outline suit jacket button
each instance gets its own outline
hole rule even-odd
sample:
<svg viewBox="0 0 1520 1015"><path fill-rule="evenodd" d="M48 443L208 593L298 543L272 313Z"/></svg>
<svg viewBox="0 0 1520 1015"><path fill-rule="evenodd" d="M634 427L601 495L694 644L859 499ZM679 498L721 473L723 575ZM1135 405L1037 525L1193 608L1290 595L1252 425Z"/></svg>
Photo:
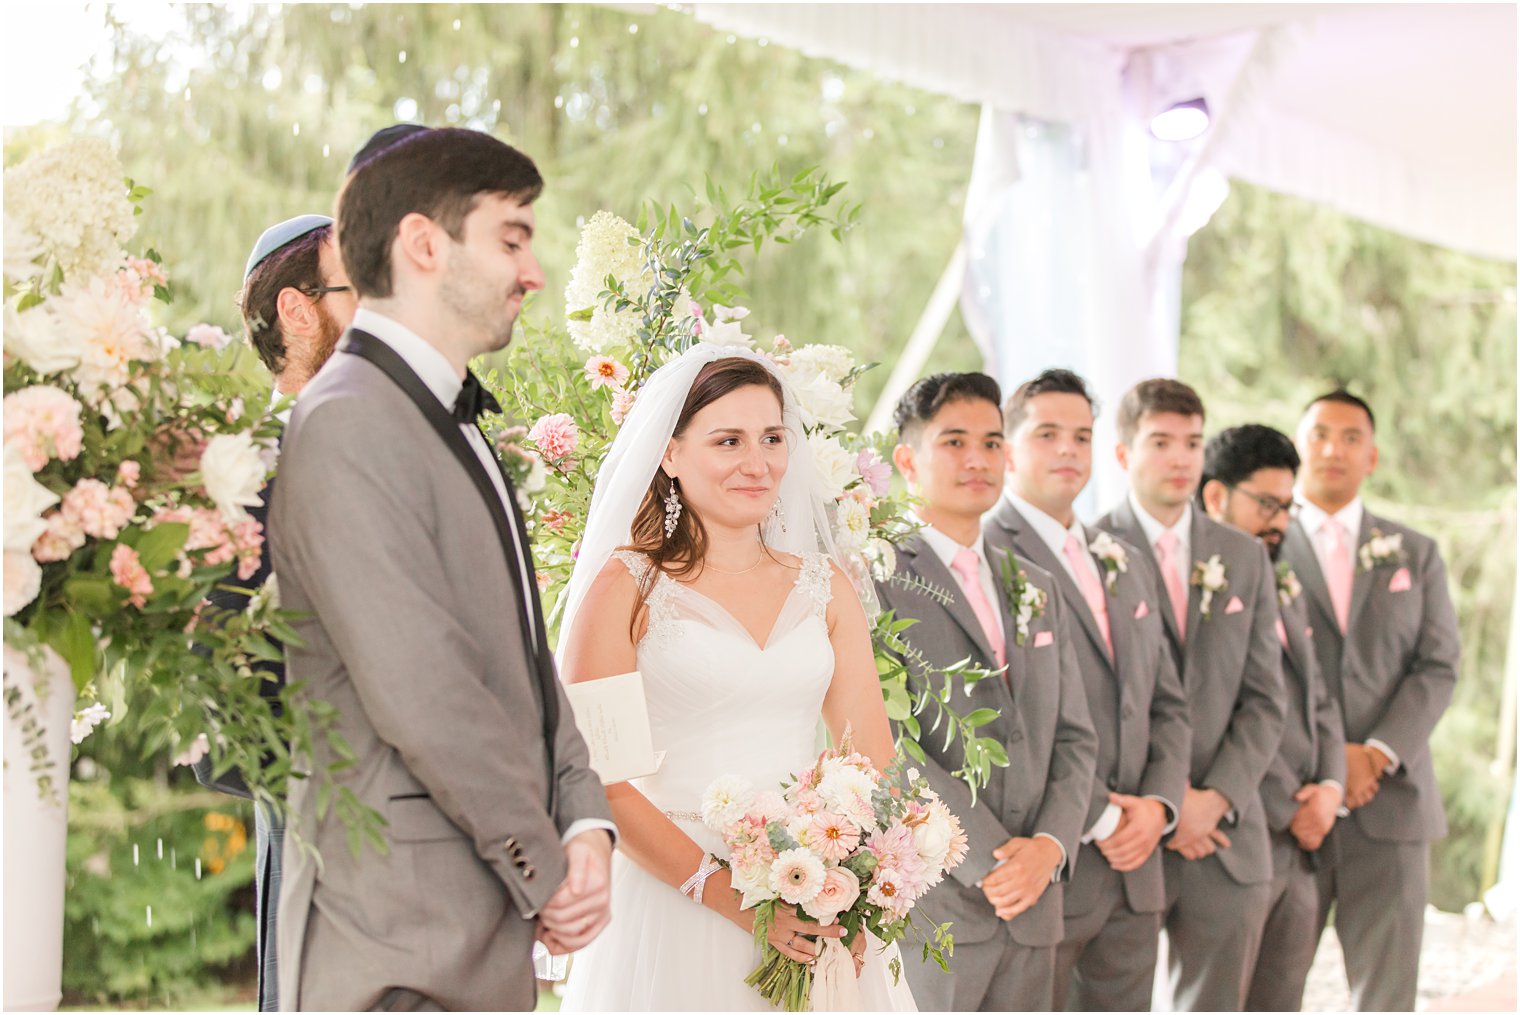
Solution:
<svg viewBox="0 0 1520 1015"><path fill-rule="evenodd" d="M511 851L516 851L518 848L515 837L509 837L504 841L503 846L504 850Z"/></svg>
<svg viewBox="0 0 1520 1015"><path fill-rule="evenodd" d="M533 880L537 870L530 864L522 868L522 875L525 880Z"/></svg>
<svg viewBox="0 0 1520 1015"><path fill-rule="evenodd" d="M1110 791L1117 791L1117 781L1116 777L1110 776L1107 780L1107 786Z"/></svg>
<svg viewBox="0 0 1520 1015"><path fill-rule="evenodd" d="M1121 708L1121 718L1126 719L1132 718L1134 714L1134 709L1132 705L1126 704Z"/></svg>

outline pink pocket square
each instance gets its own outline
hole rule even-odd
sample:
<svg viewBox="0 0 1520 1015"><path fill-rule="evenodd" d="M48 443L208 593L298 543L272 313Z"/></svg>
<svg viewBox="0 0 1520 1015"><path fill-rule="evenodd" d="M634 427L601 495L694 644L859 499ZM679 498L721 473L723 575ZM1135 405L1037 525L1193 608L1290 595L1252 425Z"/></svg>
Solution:
<svg viewBox="0 0 1520 1015"><path fill-rule="evenodd" d="M1134 614L1134 619L1139 620L1144 618L1149 615L1150 611L1146 602L1142 600L1139 604Z"/></svg>
<svg viewBox="0 0 1520 1015"><path fill-rule="evenodd" d="M1033 648L1038 648L1047 647L1053 644L1053 633L1048 630L1036 632L1033 644Z"/></svg>
<svg viewBox="0 0 1520 1015"><path fill-rule="evenodd" d="M1388 587L1389 592L1395 593L1409 591L1412 587L1412 582L1410 573L1407 567L1400 567L1393 576Z"/></svg>
<svg viewBox="0 0 1520 1015"><path fill-rule="evenodd" d="M1313 638L1313 630L1312 626L1305 627L1305 637L1311 639Z"/></svg>
<svg viewBox="0 0 1520 1015"><path fill-rule="evenodd" d="M1244 607L1242 602L1238 596L1232 596L1225 610L1225 615L1229 615L1244 611Z"/></svg>

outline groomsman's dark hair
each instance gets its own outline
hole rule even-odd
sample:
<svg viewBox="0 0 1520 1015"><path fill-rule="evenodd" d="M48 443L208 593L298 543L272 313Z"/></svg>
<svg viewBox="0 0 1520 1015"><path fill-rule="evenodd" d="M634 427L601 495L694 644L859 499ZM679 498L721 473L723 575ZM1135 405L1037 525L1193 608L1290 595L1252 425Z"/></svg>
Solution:
<svg viewBox="0 0 1520 1015"><path fill-rule="evenodd" d="M1232 487L1248 479L1259 470L1266 468L1285 468L1296 475L1301 463L1300 457L1291 439L1284 433L1268 426L1257 424L1248 424L1222 430L1206 443L1204 469L1197 496L1199 504L1203 504L1203 489L1212 479Z"/></svg>
<svg viewBox="0 0 1520 1015"><path fill-rule="evenodd" d="M986 400L1001 412L1001 392L996 380L985 374L977 372L958 373L944 372L924 378L912 385L899 401L894 409L893 420L903 443L915 444L924 426L948 403L965 400Z"/></svg>
<svg viewBox="0 0 1520 1015"><path fill-rule="evenodd" d="M1369 428L1375 430L1375 419L1373 411L1366 401L1343 388L1338 388L1332 391L1314 398L1304 408L1306 414L1313 406L1322 402L1327 402L1350 405L1360 408L1366 413L1369 423Z"/></svg>
<svg viewBox="0 0 1520 1015"><path fill-rule="evenodd" d="M1137 434L1141 420L1148 414L1169 413L1206 418L1203 402L1191 386L1172 378L1154 378L1140 382L1126 392L1119 404L1116 419L1116 426L1121 442L1128 446Z"/></svg>
<svg viewBox="0 0 1520 1015"><path fill-rule="evenodd" d="M1044 371L1034 378L1021 384L1009 397L1003 407L1004 432L1010 435L1026 417L1028 403L1037 396L1054 393L1074 394L1083 397L1088 403L1093 415L1097 416L1097 402L1083 378L1073 371L1061 368L1052 368Z"/></svg>
<svg viewBox="0 0 1520 1015"><path fill-rule="evenodd" d="M393 284L390 251L402 219L411 212L421 213L438 224L456 241L462 240L464 219L472 212L481 194L499 194L526 205L541 193L543 180L531 158L485 132L461 128L442 128L419 131L401 138L358 165L338 195L338 239L344 266L359 297L391 297Z"/></svg>
<svg viewBox="0 0 1520 1015"><path fill-rule="evenodd" d="M270 254L253 268L236 300L249 339L260 359L272 375L279 376L285 369L287 350L279 315L278 304L280 294L286 287L304 291L315 289L323 285L320 266L320 250L332 233L333 225L322 225L298 237Z"/></svg>

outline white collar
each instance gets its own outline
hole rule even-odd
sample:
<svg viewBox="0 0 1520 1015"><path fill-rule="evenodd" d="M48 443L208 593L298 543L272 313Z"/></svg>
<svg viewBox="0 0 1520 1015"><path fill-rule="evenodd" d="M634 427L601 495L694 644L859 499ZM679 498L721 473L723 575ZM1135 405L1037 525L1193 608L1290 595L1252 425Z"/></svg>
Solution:
<svg viewBox="0 0 1520 1015"><path fill-rule="evenodd" d="M355 313L351 328L369 333L382 341L401 357L406 364L445 407L451 410L463 385L463 381L443 353L404 325L372 309L361 307Z"/></svg>
<svg viewBox="0 0 1520 1015"><path fill-rule="evenodd" d="M1170 526L1164 526L1142 507L1132 489L1128 495L1130 505L1146 536L1148 545L1154 547L1164 531L1172 531L1177 538L1179 550L1185 555L1190 551L1190 535L1192 515L1192 506L1190 501L1185 507L1177 522Z"/></svg>
<svg viewBox="0 0 1520 1015"><path fill-rule="evenodd" d="M1295 490L1295 495L1300 501L1300 523L1311 536L1318 535L1327 520L1332 517L1344 528L1349 543L1354 543L1359 537L1364 510L1360 495L1354 497L1352 501L1332 515L1310 502L1300 490Z"/></svg>
<svg viewBox="0 0 1520 1015"><path fill-rule="evenodd" d="M947 568L951 567L956 556L965 549L972 549L983 563L987 561L983 537L979 534L971 547L964 546L956 540L914 515L910 514L912 520L925 526L917 531L935 555Z"/></svg>
<svg viewBox="0 0 1520 1015"><path fill-rule="evenodd" d="M1074 517L1070 527L1063 527L1059 521L1006 488L1004 494L1041 539L1058 559L1063 558L1068 537L1074 535L1085 552L1089 548L1082 522Z"/></svg>
<svg viewBox="0 0 1520 1015"><path fill-rule="evenodd" d="M281 423L288 426L294 406L294 396L288 396L279 390L278 385L271 389L271 396L267 408L273 413L274 407L287 398L291 399L284 409L274 414Z"/></svg>

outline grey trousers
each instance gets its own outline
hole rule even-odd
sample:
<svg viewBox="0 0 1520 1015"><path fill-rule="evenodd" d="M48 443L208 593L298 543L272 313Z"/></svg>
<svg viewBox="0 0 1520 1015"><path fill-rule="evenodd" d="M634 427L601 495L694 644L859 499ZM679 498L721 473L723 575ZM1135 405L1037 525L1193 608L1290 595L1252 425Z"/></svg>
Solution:
<svg viewBox="0 0 1520 1015"><path fill-rule="evenodd" d="M1366 837L1353 820L1342 819L1331 833L1338 855L1336 863L1320 873L1316 936L1323 930L1333 906L1335 927L1343 952L1354 1011L1414 1011L1428 887L1429 844L1425 842L1383 842Z"/></svg>
<svg viewBox="0 0 1520 1015"><path fill-rule="evenodd" d="M1033 948L1017 944L1004 925L989 941L973 943L956 942L949 962L952 972L946 973L933 963L905 957L903 965L919 1011L1051 1011L1056 947Z"/></svg>
<svg viewBox="0 0 1520 1015"><path fill-rule="evenodd" d="M1080 914L1066 913L1063 941L1057 948L1053 1005L1057 1011L1149 1011L1157 960L1161 912L1137 913L1128 904L1122 878L1092 845L1083 845L1073 878L1098 880L1102 885L1092 894L1102 901L1094 910ZM1069 888L1066 898L1071 899L1077 894Z"/></svg>
<svg viewBox="0 0 1520 1015"><path fill-rule="evenodd" d="M1310 856L1301 849L1291 834L1274 832L1272 838L1274 873L1269 911L1255 969L1248 992L1245 1008L1250 1011L1301 1011L1305 984L1312 965L1321 928L1318 922L1318 877Z"/></svg>
<svg viewBox="0 0 1520 1015"><path fill-rule="evenodd" d="M1168 965L1174 1005L1177 1011L1241 1011L1244 1006L1249 982L1256 963L1272 891L1271 881L1242 886L1227 874L1215 855L1192 862L1169 850L1164 855L1167 908L1163 922L1168 935Z"/></svg>

